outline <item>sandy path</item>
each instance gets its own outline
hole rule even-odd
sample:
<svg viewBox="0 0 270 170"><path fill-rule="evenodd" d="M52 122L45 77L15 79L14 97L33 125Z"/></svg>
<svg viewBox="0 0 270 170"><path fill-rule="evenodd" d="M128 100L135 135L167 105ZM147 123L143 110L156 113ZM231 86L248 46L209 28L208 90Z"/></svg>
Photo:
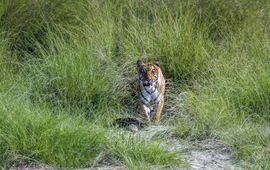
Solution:
<svg viewBox="0 0 270 170"><path fill-rule="evenodd" d="M165 144L170 146L170 150L178 152L182 155L185 160L189 165L187 169L196 170L213 170L226 169L230 170L239 169L243 169L235 162L230 153L230 149L224 144L220 141L212 139L209 139L201 141L197 141L189 142L173 138L173 134L171 134L172 130L165 126L153 126L145 129L137 134L141 136L146 139L158 138L162 140L166 139Z"/></svg>

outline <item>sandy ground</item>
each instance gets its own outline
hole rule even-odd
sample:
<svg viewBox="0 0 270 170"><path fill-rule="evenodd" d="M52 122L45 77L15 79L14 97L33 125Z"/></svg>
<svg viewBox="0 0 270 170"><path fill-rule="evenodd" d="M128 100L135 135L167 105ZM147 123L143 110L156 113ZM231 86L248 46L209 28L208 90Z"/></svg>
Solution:
<svg viewBox="0 0 270 170"><path fill-rule="evenodd" d="M189 142L173 138L173 134L170 134L172 131L165 126L153 126L143 131L139 132L142 137L146 139L154 138L158 138L163 139L161 138L165 136L169 137L165 143L170 146L170 150L178 152L182 155L185 161L188 165L187 169L196 170L217 170L222 169L235 170L242 169L238 163L231 156L229 147L220 141L213 139L209 139L201 141L197 141Z"/></svg>

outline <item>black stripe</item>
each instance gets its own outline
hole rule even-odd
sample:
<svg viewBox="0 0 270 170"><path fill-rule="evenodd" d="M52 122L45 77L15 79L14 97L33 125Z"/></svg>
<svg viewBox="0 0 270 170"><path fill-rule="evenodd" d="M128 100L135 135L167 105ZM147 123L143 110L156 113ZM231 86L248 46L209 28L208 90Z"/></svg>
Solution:
<svg viewBox="0 0 270 170"><path fill-rule="evenodd" d="M144 105L148 105L148 103L144 103L146 102L140 100Z"/></svg>
<svg viewBox="0 0 270 170"><path fill-rule="evenodd" d="M145 96L143 95L143 93L141 95L145 99L146 102L148 102L148 100L145 98ZM146 104L143 102L143 103ZM147 104L148 104L148 103Z"/></svg>
<svg viewBox="0 0 270 170"><path fill-rule="evenodd" d="M141 101L144 105L148 105L148 103L146 103L143 101Z"/></svg>
<svg viewBox="0 0 270 170"><path fill-rule="evenodd" d="M155 92L156 88L151 94L145 87L146 86L143 86L145 91L150 95Z"/></svg>

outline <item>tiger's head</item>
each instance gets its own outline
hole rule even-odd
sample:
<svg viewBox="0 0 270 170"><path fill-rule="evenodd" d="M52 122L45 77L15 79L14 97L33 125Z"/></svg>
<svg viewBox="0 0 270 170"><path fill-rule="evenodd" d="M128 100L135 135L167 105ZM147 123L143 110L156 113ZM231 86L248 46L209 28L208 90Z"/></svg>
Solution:
<svg viewBox="0 0 270 170"><path fill-rule="evenodd" d="M160 63L159 61L155 61L153 64L148 63L144 64L141 60L138 60L137 63L138 76L139 80L143 83L144 86L150 86L154 84L158 79L158 75L160 70Z"/></svg>

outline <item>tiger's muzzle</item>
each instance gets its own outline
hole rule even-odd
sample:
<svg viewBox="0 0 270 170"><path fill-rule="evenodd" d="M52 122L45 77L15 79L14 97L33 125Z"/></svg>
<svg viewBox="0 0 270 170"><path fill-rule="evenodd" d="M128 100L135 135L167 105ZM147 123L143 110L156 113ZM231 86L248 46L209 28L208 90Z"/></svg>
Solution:
<svg viewBox="0 0 270 170"><path fill-rule="evenodd" d="M154 81L152 80L147 80L143 82L143 86L149 86L153 85Z"/></svg>

